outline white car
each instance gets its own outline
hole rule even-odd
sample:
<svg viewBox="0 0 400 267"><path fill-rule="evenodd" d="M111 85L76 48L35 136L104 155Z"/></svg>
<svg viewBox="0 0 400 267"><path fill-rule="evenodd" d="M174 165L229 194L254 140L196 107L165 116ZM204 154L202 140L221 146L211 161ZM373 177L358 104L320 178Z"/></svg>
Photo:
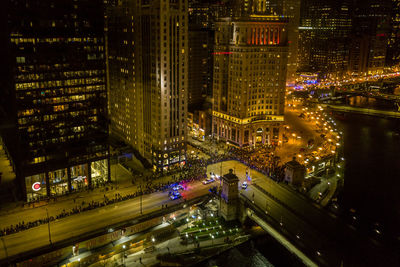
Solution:
<svg viewBox="0 0 400 267"><path fill-rule="evenodd" d="M213 178L208 178L204 180L203 183L205 185L206 185L215 181Z"/></svg>
<svg viewBox="0 0 400 267"><path fill-rule="evenodd" d="M242 189L246 189L248 186L247 182L245 180L242 184Z"/></svg>

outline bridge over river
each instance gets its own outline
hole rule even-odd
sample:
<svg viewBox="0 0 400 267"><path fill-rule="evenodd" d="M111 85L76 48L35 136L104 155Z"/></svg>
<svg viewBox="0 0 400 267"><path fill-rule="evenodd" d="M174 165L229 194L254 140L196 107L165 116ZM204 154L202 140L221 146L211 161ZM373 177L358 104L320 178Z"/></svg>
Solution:
<svg viewBox="0 0 400 267"><path fill-rule="evenodd" d="M322 208L305 197L295 192L288 186L275 182L259 172L252 170L251 175L252 180L247 189L240 189L239 218L243 221L249 219L256 222L271 234L271 229L278 233L275 237L286 243L288 248L303 259L304 265L333 266L364 266L400 266L398 243L387 247L366 233L361 233L352 226ZM179 200L169 201L168 192L159 192L143 196L143 200L136 198L120 202L100 208L57 220L51 223L51 230L46 224L13 234L2 237L4 249L0 249L0 265L10 261L15 263L60 248L68 247L69 251L73 245L97 234L105 234L112 227L115 232L119 224L123 228L126 223L133 222L141 217L170 212L184 207L194 200L209 194L208 190L214 183L204 185L198 180L187 185L187 190L181 192L187 201ZM234 169L241 183L246 179L245 174L249 167L237 161L229 161L221 163L213 164L207 167L207 173L226 174L229 169ZM140 202L143 202L143 216L140 211ZM50 245L48 238L50 231L52 242ZM1 218L5 220L11 219L6 215ZM162 208L168 202L168 209Z"/></svg>

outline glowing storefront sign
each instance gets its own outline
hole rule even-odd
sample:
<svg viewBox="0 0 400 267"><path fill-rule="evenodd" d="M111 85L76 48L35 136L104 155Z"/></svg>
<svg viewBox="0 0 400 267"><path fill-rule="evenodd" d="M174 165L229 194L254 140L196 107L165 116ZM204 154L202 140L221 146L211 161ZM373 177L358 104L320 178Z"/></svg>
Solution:
<svg viewBox="0 0 400 267"><path fill-rule="evenodd" d="M36 182L32 184L32 189L35 191L39 191L41 188L40 182Z"/></svg>

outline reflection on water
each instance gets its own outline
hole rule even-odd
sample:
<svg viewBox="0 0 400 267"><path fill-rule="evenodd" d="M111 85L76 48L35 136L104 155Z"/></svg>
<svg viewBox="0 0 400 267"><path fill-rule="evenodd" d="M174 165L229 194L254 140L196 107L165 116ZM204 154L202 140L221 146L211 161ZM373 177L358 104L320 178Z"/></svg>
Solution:
<svg viewBox="0 0 400 267"><path fill-rule="evenodd" d="M399 136L400 128L400 120L387 119L374 117L351 114L345 114L345 117L339 116L338 122L343 130L344 136L344 155L346 162L345 179L343 197L343 203L347 209L354 208L366 224L372 224L377 222L384 225L385 231L389 231L397 236L400 235L399 227L400 223L400 140Z"/></svg>
<svg viewBox="0 0 400 267"><path fill-rule="evenodd" d="M347 99L346 103L342 103L351 106L366 108L376 109L385 110L395 110L397 109L394 103L393 102L380 99L370 98L362 96L355 96L347 98Z"/></svg>
<svg viewBox="0 0 400 267"><path fill-rule="evenodd" d="M279 243L274 239L268 235L260 235L240 245L226 251L208 260L195 265L197 267L213 266L226 267L224 266L231 267L237 266L244 267L250 266L263 267L283 266L287 267L302 266L301 262L294 255L289 252Z"/></svg>

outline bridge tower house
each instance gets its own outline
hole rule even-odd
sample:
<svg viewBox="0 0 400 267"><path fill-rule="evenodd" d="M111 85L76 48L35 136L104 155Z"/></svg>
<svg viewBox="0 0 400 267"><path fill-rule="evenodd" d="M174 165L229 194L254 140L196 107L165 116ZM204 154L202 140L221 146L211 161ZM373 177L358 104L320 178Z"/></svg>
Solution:
<svg viewBox="0 0 400 267"><path fill-rule="evenodd" d="M222 178L223 183L222 188L220 203L220 208L222 217L227 221L229 221L237 219L238 206L239 202L238 177L234 174L232 169L230 169L228 174L225 174Z"/></svg>

